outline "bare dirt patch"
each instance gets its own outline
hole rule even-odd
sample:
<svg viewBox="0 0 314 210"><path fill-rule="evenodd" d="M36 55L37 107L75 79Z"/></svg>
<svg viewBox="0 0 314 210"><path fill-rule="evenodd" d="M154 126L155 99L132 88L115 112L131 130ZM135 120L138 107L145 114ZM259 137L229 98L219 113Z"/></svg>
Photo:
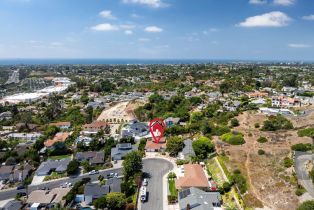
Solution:
<svg viewBox="0 0 314 210"><path fill-rule="evenodd" d="M229 159L227 165L232 172L235 169L240 169L242 174L246 177L249 185L248 193L244 195L244 200L247 206L252 207L260 207L262 203L264 206L282 210L291 209L296 209L298 205L298 198L295 194L296 184L293 174L292 168L287 169L282 165L282 161L285 157L290 156L291 149L291 145L298 143L312 143L311 139L306 137L298 137L297 133L297 129L288 131L264 132L254 127L255 123L259 123L262 127L263 122L268 118L265 115L254 112L245 112L237 117L240 123L240 126L234 129L244 134L244 136L246 143L240 146L226 146L222 147L217 137L214 141L218 148L218 152L222 150L228 155ZM290 119L294 125L302 126L314 123L314 113L301 117ZM269 142L262 144L257 142L257 139L261 136L266 137ZM258 150L263 149L266 153L265 155L258 155Z"/></svg>

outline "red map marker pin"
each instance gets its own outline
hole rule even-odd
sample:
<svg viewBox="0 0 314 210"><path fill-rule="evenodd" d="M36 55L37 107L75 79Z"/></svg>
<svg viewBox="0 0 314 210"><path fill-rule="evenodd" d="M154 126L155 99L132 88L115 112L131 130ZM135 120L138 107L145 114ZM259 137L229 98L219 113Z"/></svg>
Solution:
<svg viewBox="0 0 314 210"><path fill-rule="evenodd" d="M163 120L159 118L156 118L152 120L151 119L149 127L150 129L150 133L151 133L155 143L159 143L159 142L163 136L164 132L166 128L166 126Z"/></svg>

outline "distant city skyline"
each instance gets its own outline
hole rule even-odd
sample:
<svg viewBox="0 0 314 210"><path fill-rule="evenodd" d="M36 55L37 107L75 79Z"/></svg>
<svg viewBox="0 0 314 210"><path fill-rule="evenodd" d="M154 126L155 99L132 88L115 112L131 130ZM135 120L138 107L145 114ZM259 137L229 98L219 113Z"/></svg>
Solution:
<svg viewBox="0 0 314 210"><path fill-rule="evenodd" d="M29 58L60 58L69 59L73 58L142 59L205 59L214 60L218 59L257 60L314 61L314 1L305 0L174 0L47 0L0 0L0 23L2 27L0 35L0 59Z"/></svg>

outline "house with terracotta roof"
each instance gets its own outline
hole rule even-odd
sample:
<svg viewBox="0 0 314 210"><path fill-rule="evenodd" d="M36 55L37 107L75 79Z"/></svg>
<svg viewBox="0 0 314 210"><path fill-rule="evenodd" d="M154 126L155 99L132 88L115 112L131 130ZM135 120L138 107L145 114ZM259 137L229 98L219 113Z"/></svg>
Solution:
<svg viewBox="0 0 314 210"><path fill-rule="evenodd" d="M87 134L96 134L101 130L105 130L109 128L109 127L108 123L107 123L103 121L96 121L92 122L93 123L83 125L83 129L82 133Z"/></svg>
<svg viewBox="0 0 314 210"><path fill-rule="evenodd" d="M70 133L68 132L59 132L57 133L56 133L53 139L50 139L44 142L44 144L47 148L51 148L55 143L60 142L65 142L66 140L70 135Z"/></svg>
<svg viewBox="0 0 314 210"><path fill-rule="evenodd" d="M192 187L195 187L204 190L208 190L209 186L210 188L209 182L201 165L197 164L185 164L184 167L184 176L176 180L176 188L180 190L185 189Z"/></svg>
<svg viewBox="0 0 314 210"><path fill-rule="evenodd" d="M251 92L246 95L250 98L254 98L255 99L268 97L268 93L266 92L254 91L256 92Z"/></svg>
<svg viewBox="0 0 314 210"><path fill-rule="evenodd" d="M283 96L276 96L272 97L272 107L287 107L285 108L292 107L300 107L302 104L300 100L296 98L294 98Z"/></svg>
<svg viewBox="0 0 314 210"><path fill-rule="evenodd" d="M164 151L166 148L166 143L165 141L161 141L158 143L154 142L156 141L149 140L147 142L146 140L145 151L148 152L157 152Z"/></svg>

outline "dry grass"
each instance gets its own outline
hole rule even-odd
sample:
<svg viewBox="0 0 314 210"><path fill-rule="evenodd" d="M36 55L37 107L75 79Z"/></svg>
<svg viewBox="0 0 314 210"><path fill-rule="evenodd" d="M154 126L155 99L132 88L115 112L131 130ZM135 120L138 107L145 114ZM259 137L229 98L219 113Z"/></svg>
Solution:
<svg viewBox="0 0 314 210"><path fill-rule="evenodd" d="M295 194L295 181L291 181L293 177L291 168L288 170L282 166L282 161L285 157L290 155L290 146L297 143L311 143L311 139L306 137L298 137L297 130L270 132L263 132L253 126L256 122L261 124L268 118L264 115L252 112L245 112L237 117L240 123L239 127L235 128L235 130L243 133L246 143L241 146L221 146L217 145L218 139L214 137L214 141L218 149L218 152L222 150L229 156L228 166L231 171L237 168L241 170L242 174L246 177L249 184L249 189L247 194L245 194L244 199L246 206L251 207L261 207L262 205L276 209L284 210L289 209L296 209L298 205L298 198ZM290 119L294 125L299 127L314 123L314 113L313 113L305 117L293 118ZM263 144L257 142L257 139L261 136L268 138L268 142ZM267 153L264 155L258 155L257 152L260 148Z"/></svg>

